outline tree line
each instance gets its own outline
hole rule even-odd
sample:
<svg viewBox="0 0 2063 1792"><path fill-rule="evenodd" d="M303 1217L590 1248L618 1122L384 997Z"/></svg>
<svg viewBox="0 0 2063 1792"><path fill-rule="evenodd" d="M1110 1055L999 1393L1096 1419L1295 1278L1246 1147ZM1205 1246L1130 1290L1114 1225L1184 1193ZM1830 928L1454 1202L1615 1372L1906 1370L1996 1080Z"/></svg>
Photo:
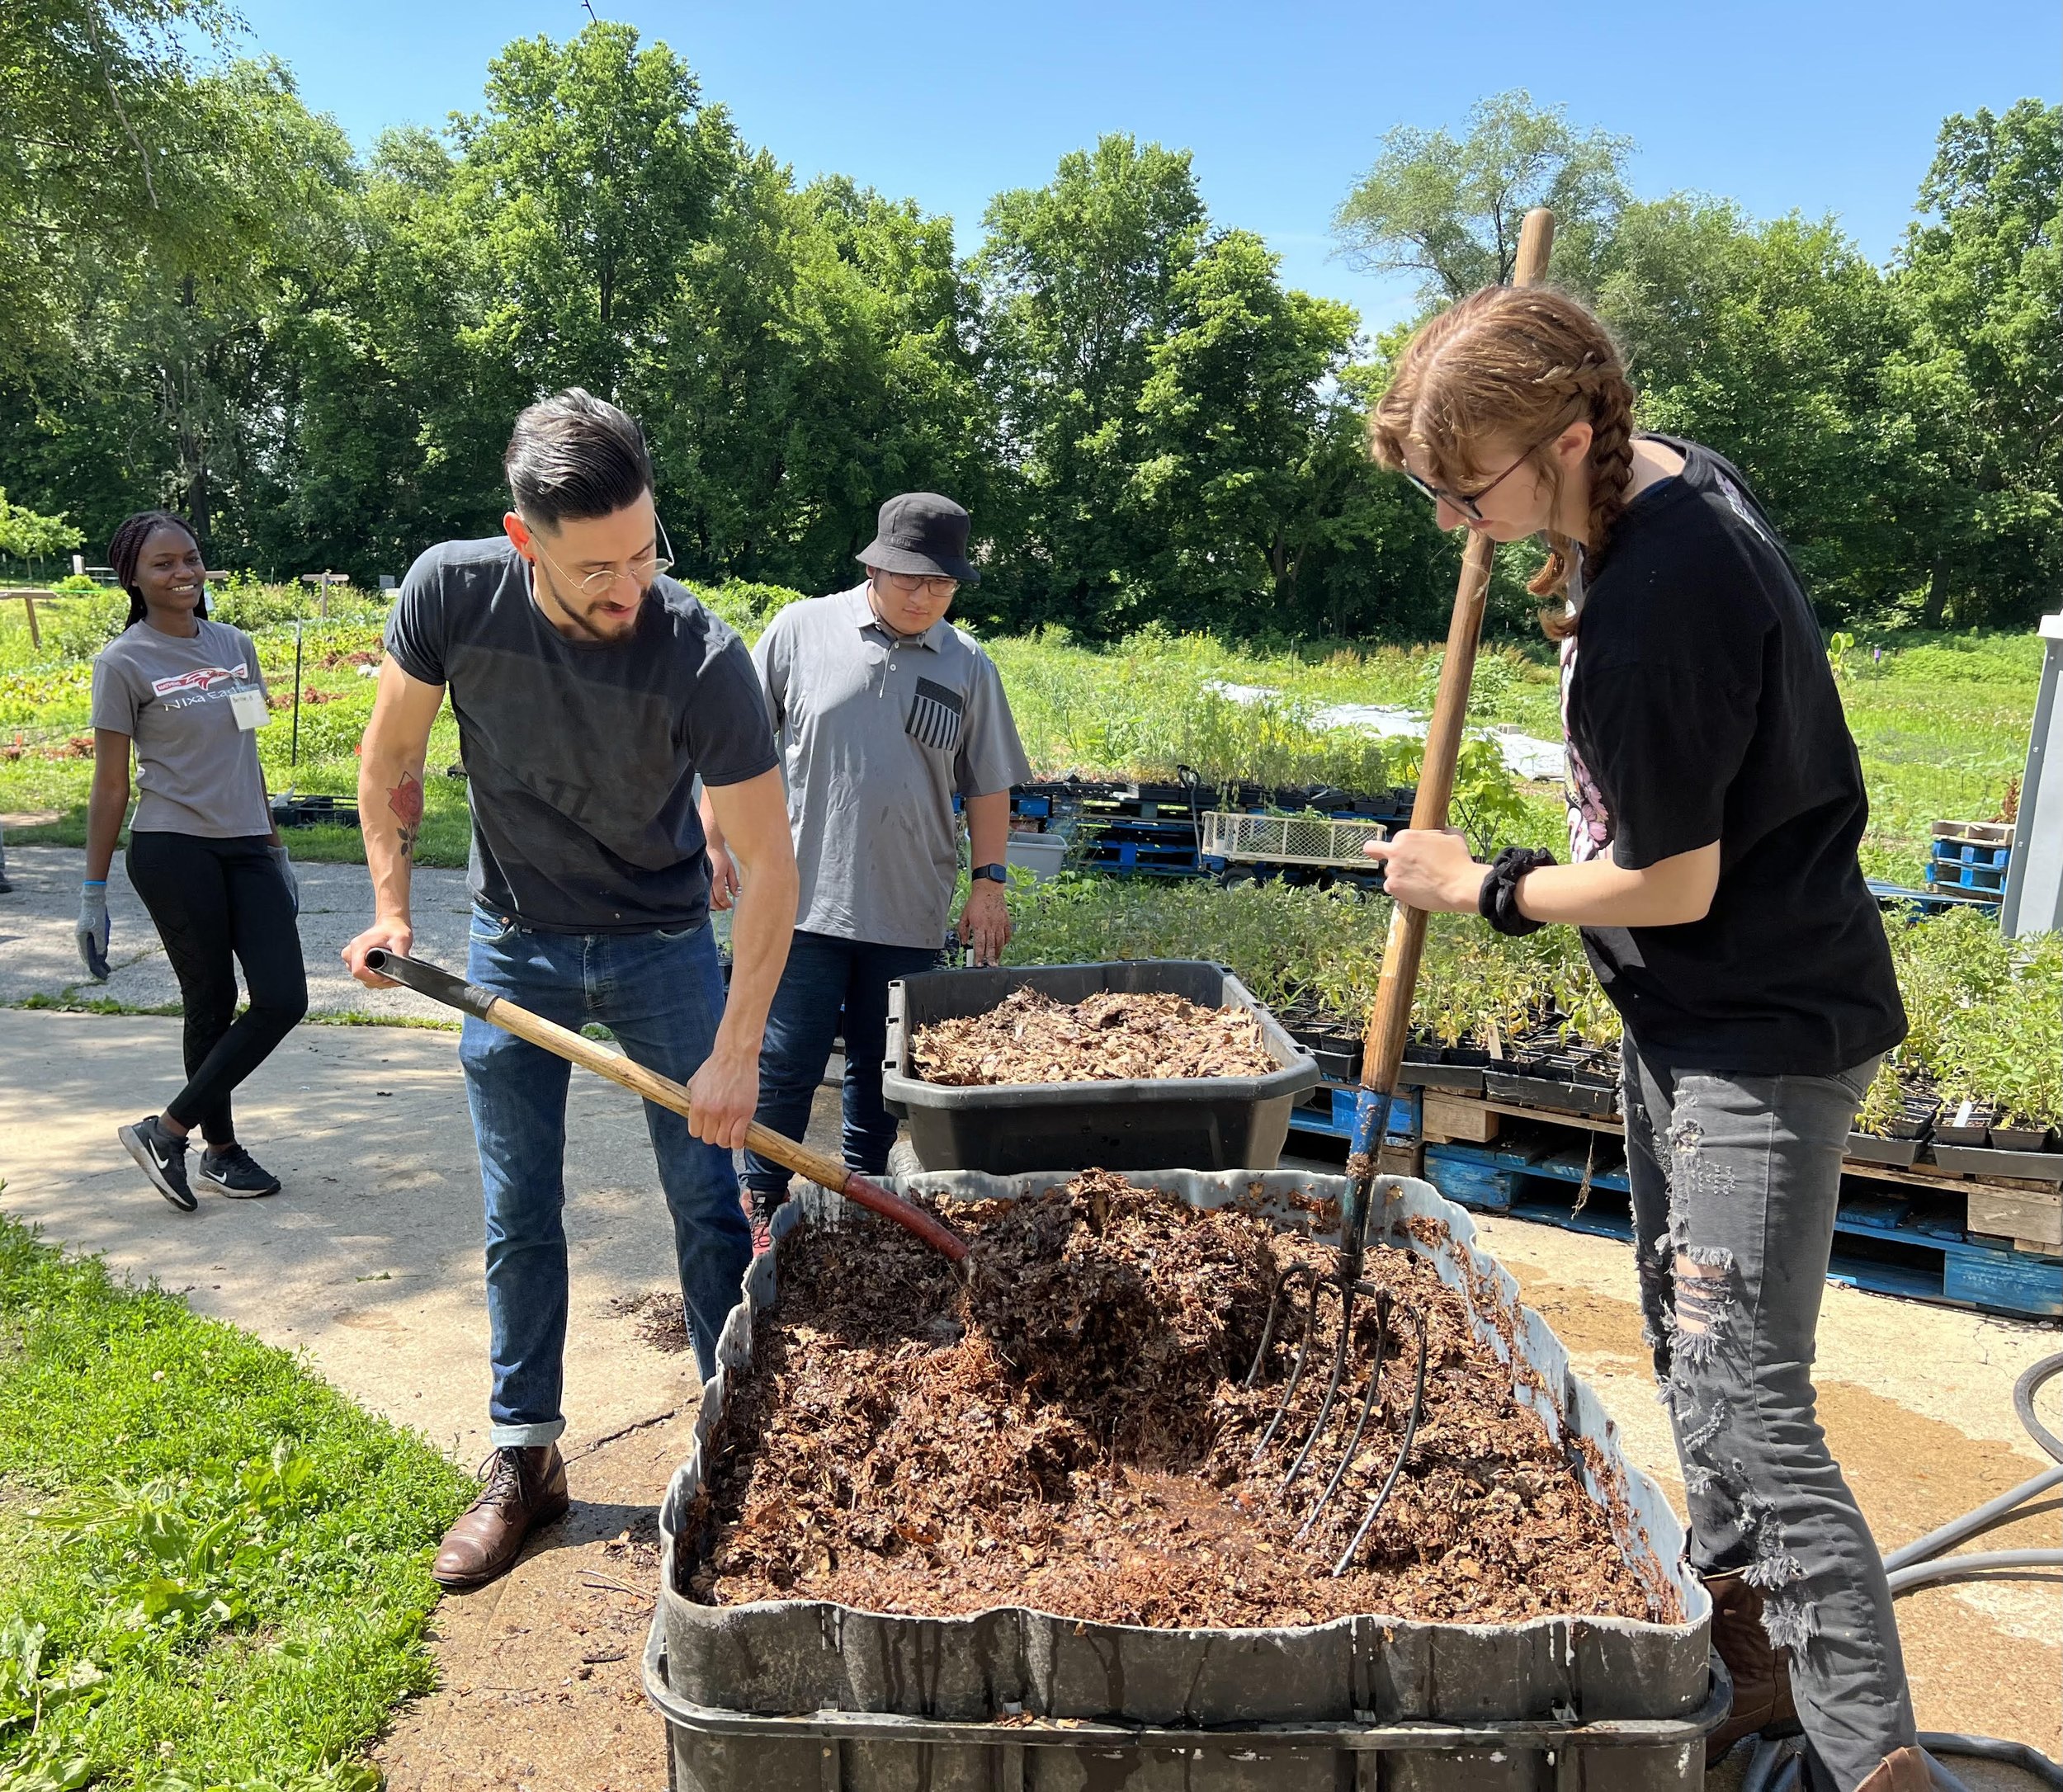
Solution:
<svg viewBox="0 0 2063 1792"><path fill-rule="evenodd" d="M957 254L951 221L834 176L800 184L771 151L748 145L680 55L616 22L511 44L489 64L482 106L443 129L390 130L362 158L276 61L240 59L218 0L15 0L0 16L0 487L34 512L64 512L96 547L130 509L163 502L191 516L215 564L267 574L340 568L369 584L437 539L493 531L504 505L498 460L513 413L541 393L575 383L613 397L645 422L659 471L659 508L682 575L829 590L847 583L883 496L932 487L969 505L988 573L970 614L1015 630L1054 623L1099 639L1150 623L1277 638L1418 637L1441 626L1454 559L1422 499L1367 461L1361 418L1404 331L1367 338L1351 306L1287 289L1263 240L1208 215L1187 153L1116 134L1063 159L1048 185L998 196L973 253ZM1741 464L1787 531L1828 622L2017 624L2039 611L2063 576L2062 110L2034 101L1947 120L1900 252L1879 268L1829 219L1753 219L1724 200L1633 196L1624 178L1631 144L1511 93L1482 101L1459 133L1393 130L1335 219L1343 248L1367 266L1418 272L1428 311L1509 271L1518 217L1535 202L1557 210L1556 280L1594 302L1626 345L1649 426L1705 440ZM1515 567L1499 578L1505 615L1525 613Z"/></svg>

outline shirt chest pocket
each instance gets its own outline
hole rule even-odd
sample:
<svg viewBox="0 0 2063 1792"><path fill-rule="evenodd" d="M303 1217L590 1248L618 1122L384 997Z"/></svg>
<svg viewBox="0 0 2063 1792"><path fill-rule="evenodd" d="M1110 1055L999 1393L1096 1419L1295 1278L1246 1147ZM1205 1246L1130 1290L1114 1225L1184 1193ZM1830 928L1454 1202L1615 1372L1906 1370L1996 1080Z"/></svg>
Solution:
<svg viewBox="0 0 2063 1792"><path fill-rule="evenodd" d="M932 680L918 678L905 719L905 733L922 744L949 754L957 752L963 734L965 701L963 695Z"/></svg>

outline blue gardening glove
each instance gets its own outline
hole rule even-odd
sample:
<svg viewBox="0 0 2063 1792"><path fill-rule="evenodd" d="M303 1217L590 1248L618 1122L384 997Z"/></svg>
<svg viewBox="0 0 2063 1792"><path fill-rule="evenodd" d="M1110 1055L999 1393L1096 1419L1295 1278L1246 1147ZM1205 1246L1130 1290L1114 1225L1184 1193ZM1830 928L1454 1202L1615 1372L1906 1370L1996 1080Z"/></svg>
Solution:
<svg viewBox="0 0 2063 1792"><path fill-rule="evenodd" d="M76 937L80 956L91 977L104 982L109 975L108 951L111 936L111 922L107 905L106 881L83 881Z"/></svg>
<svg viewBox="0 0 2063 1792"><path fill-rule="evenodd" d="M268 850L281 875L289 895L292 913L298 918L300 902L298 880L293 869L286 845L282 843L268 846Z"/></svg>

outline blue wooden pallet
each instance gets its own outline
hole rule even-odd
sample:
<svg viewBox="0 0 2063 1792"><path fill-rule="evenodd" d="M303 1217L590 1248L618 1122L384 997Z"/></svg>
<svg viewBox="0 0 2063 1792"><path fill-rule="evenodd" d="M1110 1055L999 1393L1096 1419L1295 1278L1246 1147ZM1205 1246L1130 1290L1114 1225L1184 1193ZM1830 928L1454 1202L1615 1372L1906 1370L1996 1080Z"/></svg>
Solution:
<svg viewBox="0 0 2063 1792"><path fill-rule="evenodd" d="M2013 850L2011 844L1982 844L1941 838L1932 842L1929 858L1937 864L1952 864L2003 870L2009 863Z"/></svg>
<svg viewBox="0 0 2063 1792"><path fill-rule="evenodd" d="M1996 908L1996 898L1957 894L1947 891L1915 889L1881 879L1866 879L1871 895L1882 906L1906 905L1926 917L1959 907Z"/></svg>
<svg viewBox="0 0 2063 1792"><path fill-rule="evenodd" d="M1291 1130L1321 1137L1351 1141L1358 1090L1344 1085L1323 1084L1302 1105L1292 1110L1289 1123ZM1386 1143L1404 1147L1414 1143L1420 1127L1420 1091L1400 1088L1395 1095L1387 1119Z"/></svg>
<svg viewBox="0 0 2063 1792"><path fill-rule="evenodd" d="M1858 1188L1850 1184L1841 1196L1835 1224L1836 1244L1828 1279L1867 1290L2025 1318L2063 1318L2063 1261L1978 1243L1925 1198L1910 1199L1877 1185ZM1562 1148L1543 1152L1508 1147L1435 1144L1426 1148L1426 1178L1458 1204L1595 1235L1631 1238L1627 1177L1615 1144L1608 1152L1601 1140L1594 1161L1582 1149ZM1587 1175L1591 1191L1579 1212L1575 1203Z"/></svg>
<svg viewBox="0 0 2063 1792"><path fill-rule="evenodd" d="M1929 863L1927 874L1929 884L1934 889L1963 891L1976 896L1995 898L2002 895L2008 873L2007 868L1964 864L1937 860Z"/></svg>

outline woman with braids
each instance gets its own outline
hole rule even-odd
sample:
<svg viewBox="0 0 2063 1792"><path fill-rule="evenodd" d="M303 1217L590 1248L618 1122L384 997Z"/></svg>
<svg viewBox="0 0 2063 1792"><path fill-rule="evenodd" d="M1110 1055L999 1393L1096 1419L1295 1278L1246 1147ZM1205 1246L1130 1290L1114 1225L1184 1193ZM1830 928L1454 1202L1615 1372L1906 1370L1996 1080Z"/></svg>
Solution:
<svg viewBox="0 0 2063 1792"><path fill-rule="evenodd" d="M1578 303L1547 290L1484 290L1429 322L1407 346L1371 422L1373 452L1434 501L1442 526L1476 529L1499 543L1545 535L1552 552L1532 591L1564 601L1542 622L1560 648L1572 864L1516 848L1484 865L1454 834L1409 830L1376 847L1396 899L1421 909L1476 913L1508 934L1570 923L1625 1023L1623 1090L1640 1304L1681 1464L1692 1524L1688 1559L1712 1594L1714 1643L1733 1673L1734 1712L1711 1742L1713 1758L1749 1734L1805 1734L1818 1784L1890 1792L1928 1786L1880 1554L1816 1422L1810 1369L1847 1132L1881 1057L1903 1037L1905 1023L1881 922L1856 860L1867 811L1859 766L1810 607L1785 547L1740 472L1703 446L1635 431L1632 392L1608 334Z"/></svg>
<svg viewBox="0 0 2063 1792"><path fill-rule="evenodd" d="M77 934L82 957L92 976L106 978L110 936L106 879L129 801L130 744L134 743L139 795L125 865L156 927L182 991L186 1084L160 1113L119 1129L117 1135L162 1196L184 1211L196 1208L186 1161L189 1131L198 1126L206 1147L197 1170L200 1181L233 1198L270 1195L281 1186L235 1139L230 1093L256 1069L305 1013L306 992L293 871L271 817L253 732L267 718L267 693L251 638L206 616L201 550L183 521L163 511L130 516L110 541L109 561L130 598L127 627L94 661L92 711L97 762L89 806L87 870ZM242 964L250 1000L238 1018L234 960Z"/></svg>

